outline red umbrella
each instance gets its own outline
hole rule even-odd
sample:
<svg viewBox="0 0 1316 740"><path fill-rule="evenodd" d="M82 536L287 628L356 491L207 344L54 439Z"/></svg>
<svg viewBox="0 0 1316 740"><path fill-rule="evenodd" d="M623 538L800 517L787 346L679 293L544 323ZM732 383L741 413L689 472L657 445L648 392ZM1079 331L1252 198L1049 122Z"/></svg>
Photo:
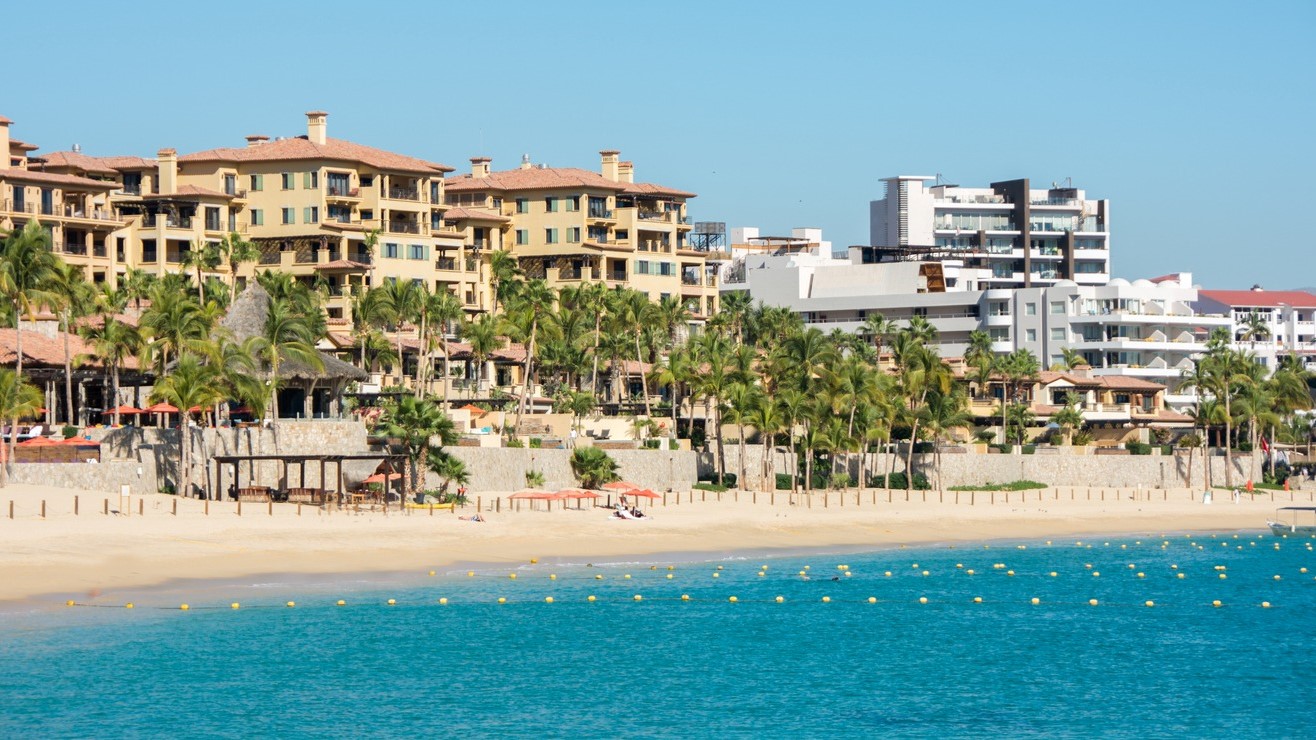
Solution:
<svg viewBox="0 0 1316 740"><path fill-rule="evenodd" d="M558 493L551 492L537 489L524 489L509 496L509 499L549 500L561 498Z"/></svg>
<svg viewBox="0 0 1316 740"><path fill-rule="evenodd" d="M661 498L661 495L649 489L633 489L625 493L628 495L652 499L656 499Z"/></svg>
<svg viewBox="0 0 1316 740"><path fill-rule="evenodd" d="M45 437L36 437L17 443L17 446L33 447L57 445L62 443L60 443Z"/></svg>
<svg viewBox="0 0 1316 740"><path fill-rule="evenodd" d="M178 408L166 402L160 402L142 410L143 413L157 414L155 413L175 414L179 412Z"/></svg>
<svg viewBox="0 0 1316 740"><path fill-rule="evenodd" d="M615 481L603 485L602 488L606 490L613 491L627 492L640 489L641 487L637 484L626 481Z"/></svg>
<svg viewBox="0 0 1316 740"><path fill-rule="evenodd" d="M600 494L589 490L574 488L566 488L558 491L555 495L560 498L567 499L599 498Z"/></svg>
<svg viewBox="0 0 1316 740"><path fill-rule="evenodd" d="M388 473L387 475L383 473L376 473L366 478L362 482L367 484L382 483L399 479L402 477L400 473Z"/></svg>
<svg viewBox="0 0 1316 740"><path fill-rule="evenodd" d="M143 413L143 410L127 405L121 405L121 406L108 410L102 412L102 415L113 415L117 413L120 415L135 415Z"/></svg>
<svg viewBox="0 0 1316 740"><path fill-rule="evenodd" d="M95 441L76 436L74 436L57 443L59 444L70 445L99 446L101 444Z"/></svg>

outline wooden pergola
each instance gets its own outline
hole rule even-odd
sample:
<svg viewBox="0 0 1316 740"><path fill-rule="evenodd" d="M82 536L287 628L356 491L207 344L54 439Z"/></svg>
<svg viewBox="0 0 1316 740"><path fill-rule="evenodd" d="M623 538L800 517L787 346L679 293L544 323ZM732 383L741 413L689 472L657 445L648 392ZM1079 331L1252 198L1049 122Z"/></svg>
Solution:
<svg viewBox="0 0 1316 740"><path fill-rule="evenodd" d="M319 464L319 489L335 493L338 500L342 501L345 492L343 470L343 461L365 461L376 460L387 463L395 471L402 474L396 480L400 501L405 500L405 484L406 456L392 453L366 453L358 454L217 455L212 458L215 463L214 487L209 493L211 499L222 500L225 489L223 485L223 471L225 465L233 465L233 484L235 490L240 490L241 463L274 462L282 464L281 480L287 484L291 467L295 465L299 468L298 487L307 488L306 473L307 463ZM328 469L331 465L335 467L333 480L328 479ZM386 490L390 482L384 483Z"/></svg>

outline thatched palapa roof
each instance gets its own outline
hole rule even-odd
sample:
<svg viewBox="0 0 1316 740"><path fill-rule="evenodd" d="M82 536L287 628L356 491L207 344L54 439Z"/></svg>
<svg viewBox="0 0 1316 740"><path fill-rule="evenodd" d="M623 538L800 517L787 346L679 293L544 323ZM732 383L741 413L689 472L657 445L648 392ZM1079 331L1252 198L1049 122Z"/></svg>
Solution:
<svg viewBox="0 0 1316 740"><path fill-rule="evenodd" d="M234 300L221 324L239 342L261 334L268 318L270 297L267 291L255 281L250 281L242 293ZM326 380L368 380L368 374L355 366L319 351L323 367L323 372L305 363L284 357L280 362L279 378L309 381Z"/></svg>

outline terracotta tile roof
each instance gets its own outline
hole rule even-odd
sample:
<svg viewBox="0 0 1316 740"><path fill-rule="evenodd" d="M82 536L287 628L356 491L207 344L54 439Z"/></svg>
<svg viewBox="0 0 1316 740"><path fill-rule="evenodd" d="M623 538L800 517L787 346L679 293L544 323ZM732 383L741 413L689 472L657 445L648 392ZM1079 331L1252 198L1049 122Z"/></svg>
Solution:
<svg viewBox="0 0 1316 740"><path fill-rule="evenodd" d="M503 361L521 363L525 361L526 355L526 351L524 345L513 343L509 343L506 347L493 351L490 355L490 359L497 361L501 360Z"/></svg>
<svg viewBox="0 0 1316 740"><path fill-rule="evenodd" d="M38 145L32 144L16 139L10 139L10 149L14 148L26 151L34 151L40 148Z"/></svg>
<svg viewBox="0 0 1316 740"><path fill-rule="evenodd" d="M483 191L499 191L503 192L525 190L570 189L589 188L622 192L629 185L609 180L594 172L577 168L531 168L491 172L488 176L476 178L469 173L445 179L445 189L452 192Z"/></svg>
<svg viewBox="0 0 1316 740"><path fill-rule="evenodd" d="M1164 390L1166 386L1153 382L1130 376L1108 375L1093 377L1082 377L1068 373L1051 371L1042 371L1037 375L1040 385L1049 385L1063 379L1076 387L1089 388L1103 388L1111 390L1152 391Z"/></svg>
<svg viewBox="0 0 1316 740"><path fill-rule="evenodd" d="M0 171L0 180L14 180L63 186L74 188L84 188L108 191L119 188L118 183L96 180L77 176L43 172L21 169L8 169Z"/></svg>
<svg viewBox="0 0 1316 740"><path fill-rule="evenodd" d="M636 195L663 196L683 198L690 198L697 197L695 193L683 191L651 183L636 183L632 184L627 184L623 194Z"/></svg>
<svg viewBox="0 0 1316 740"><path fill-rule="evenodd" d="M64 360L64 333L56 331L53 338L35 331L23 331L22 341L25 367L34 367L38 366L63 368ZM9 328L0 328L0 366L13 367L17 362L16 339L16 330ZM69 334L69 349L71 357L91 353L92 347L76 334ZM136 360L129 360L126 366L136 368ZM88 364L99 366L99 361L89 359Z"/></svg>
<svg viewBox="0 0 1316 740"><path fill-rule="evenodd" d="M332 160L359 163L381 170L409 172L427 174L440 174L453 171L452 167L339 139L327 138L325 144L316 144L303 136L272 141L254 146L230 148L218 148L184 155L178 158L179 163L198 162L254 162L312 160Z"/></svg>
<svg viewBox="0 0 1316 740"><path fill-rule="evenodd" d="M637 376L649 373L653 366L649 363L640 362L635 360L623 360L620 364L620 372L626 376Z"/></svg>
<svg viewBox="0 0 1316 740"><path fill-rule="evenodd" d="M342 270L346 271L363 270L368 270L370 266L366 264L349 260L341 259L329 262L315 267L316 270L325 271Z"/></svg>
<svg viewBox="0 0 1316 740"><path fill-rule="evenodd" d="M1177 422L1190 423L1194 421L1193 417L1181 413L1166 409L1161 409L1153 414L1147 414L1141 413L1138 409L1134 409L1132 414L1142 420L1147 420L1161 422Z"/></svg>
<svg viewBox="0 0 1316 740"><path fill-rule="evenodd" d="M216 197L230 200L236 197L222 192L193 185L182 185L177 187L176 192L172 194L166 194L160 193L143 195L143 199L167 199L181 197Z"/></svg>
<svg viewBox="0 0 1316 740"><path fill-rule="evenodd" d="M2 115L0 115L0 124L8 125L13 123L13 121Z"/></svg>
<svg viewBox="0 0 1316 740"><path fill-rule="evenodd" d="M98 157L102 164L108 167L118 170L128 169L132 170L139 169L156 169L157 163L153 160L135 156L126 155L124 156L114 156Z"/></svg>
<svg viewBox="0 0 1316 740"><path fill-rule="evenodd" d="M1302 308L1316 308L1316 295L1302 291L1233 290L1201 290L1198 295L1232 307L1269 307L1290 306Z"/></svg>
<svg viewBox="0 0 1316 740"><path fill-rule="evenodd" d="M104 164L99 158L72 151L58 151L42 154L41 159L50 167L59 167L80 170L84 172L107 175L113 175L117 174L116 170Z"/></svg>
<svg viewBox="0 0 1316 740"><path fill-rule="evenodd" d="M444 220L476 220L503 223L509 223L512 219L490 211L458 206L454 206L449 208L444 214Z"/></svg>

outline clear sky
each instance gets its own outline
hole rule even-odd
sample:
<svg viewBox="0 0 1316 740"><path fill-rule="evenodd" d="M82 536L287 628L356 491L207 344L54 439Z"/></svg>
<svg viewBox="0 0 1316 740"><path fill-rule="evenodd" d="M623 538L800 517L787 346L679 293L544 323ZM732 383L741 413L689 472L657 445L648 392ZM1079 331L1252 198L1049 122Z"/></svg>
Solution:
<svg viewBox="0 0 1316 740"><path fill-rule="evenodd" d="M617 148L636 165L636 177L698 192L691 215L781 234L796 226L820 226L837 247L868 242L868 201L881 197L883 175L940 173L963 186L1025 176L1043 185L1069 177L1092 197L1112 199L1114 273L1131 278L1189 269L1207 287L1316 286L1309 218L1316 216L1316 83L1316 2L731 2L248 2L222 2L21 2L4 10L6 74L0 78L0 114L16 120L11 135L55 151L79 142L86 153L152 155L166 145L183 152L242 144L244 134L303 135L306 109L325 109L331 135L467 168L470 156L493 156L495 169L514 167L523 153L550 165L598 168L598 149Z"/></svg>

